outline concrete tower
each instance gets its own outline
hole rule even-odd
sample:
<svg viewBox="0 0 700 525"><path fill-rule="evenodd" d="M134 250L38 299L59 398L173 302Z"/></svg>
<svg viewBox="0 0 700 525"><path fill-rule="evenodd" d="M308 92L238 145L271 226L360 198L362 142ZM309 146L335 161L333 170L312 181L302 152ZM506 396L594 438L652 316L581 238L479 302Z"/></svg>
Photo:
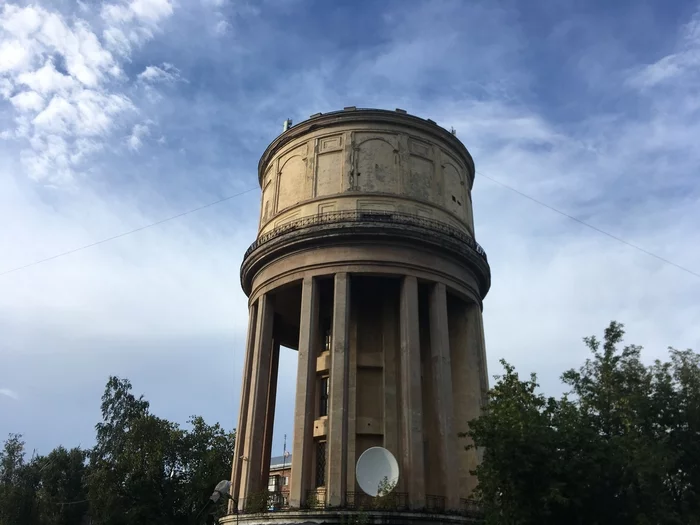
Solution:
<svg viewBox="0 0 700 525"><path fill-rule="evenodd" d="M268 146L258 165L262 199L258 237L244 255L240 283L249 298L250 316L231 490L243 512L247 498L266 490L269 471L280 345L298 350L289 508L301 508L311 499L330 509L346 507L360 490L355 481L355 464L361 453L371 446L384 446L396 456L402 472L395 492L405 495L407 509L458 509L477 483L469 471L477 467L477 452L465 450L466 440L457 437L480 412L488 386L482 319L482 300L490 287L490 271L486 255L474 238L471 191L475 175L473 159L456 136L430 121L396 111L347 108L290 126Z"/></svg>

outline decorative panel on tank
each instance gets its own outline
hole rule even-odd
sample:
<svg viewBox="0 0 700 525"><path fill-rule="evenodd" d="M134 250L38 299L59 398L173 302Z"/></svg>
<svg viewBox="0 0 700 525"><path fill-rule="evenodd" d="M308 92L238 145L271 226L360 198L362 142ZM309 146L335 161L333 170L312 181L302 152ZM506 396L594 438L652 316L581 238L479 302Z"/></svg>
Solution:
<svg viewBox="0 0 700 525"><path fill-rule="evenodd" d="M410 170L408 174L408 179L406 184L405 193L409 196L425 200L431 200L432 192L432 187L434 175L434 166L432 161L416 155L410 155Z"/></svg>
<svg viewBox="0 0 700 525"><path fill-rule="evenodd" d="M413 154L428 158L430 157L431 149L431 145L415 138L411 137L409 140L409 144L410 152Z"/></svg>
<svg viewBox="0 0 700 525"><path fill-rule="evenodd" d="M389 141L395 137L372 137L368 138L366 134L358 134L356 138L357 144L355 167L355 185L360 191L373 192L385 192L396 193L398 189L398 169L397 148Z"/></svg>
<svg viewBox="0 0 700 525"><path fill-rule="evenodd" d="M331 203L325 202L327 203L319 204L318 209L319 214L321 214L328 213L336 211L337 206L336 202L329 202Z"/></svg>
<svg viewBox="0 0 700 525"><path fill-rule="evenodd" d="M278 212L301 201L311 196L305 194L307 186L306 179L306 143L280 160L279 188L278 197Z"/></svg>
<svg viewBox="0 0 700 525"><path fill-rule="evenodd" d="M269 218L273 216L275 212L274 207L274 199L275 191L272 168L269 168L265 176L263 182L262 202L261 209L261 223L265 223Z"/></svg>
<svg viewBox="0 0 700 525"><path fill-rule="evenodd" d="M341 192L341 188L343 167L343 154L342 150L338 150L325 153L319 153L317 159L316 187L315 191L316 197L336 194Z"/></svg>
<svg viewBox="0 0 700 525"><path fill-rule="evenodd" d="M468 195L465 199L465 210L466 220L469 225L472 229L474 228L473 213L473 208L471 199Z"/></svg>
<svg viewBox="0 0 700 525"><path fill-rule="evenodd" d="M457 168L451 163L444 164L443 170L445 185L445 205L447 209L458 216L463 218L465 216L464 209L465 204L464 199L465 192L464 191L463 180Z"/></svg>
<svg viewBox="0 0 700 525"><path fill-rule="evenodd" d="M327 136L319 139L319 146L318 151L322 153L323 152L338 150L342 149L343 143L343 137L342 133L337 135Z"/></svg>
<svg viewBox="0 0 700 525"><path fill-rule="evenodd" d="M394 202L389 200L383 200L374 199L370 200L357 200L357 206L358 210L375 211L395 211L396 207Z"/></svg>
<svg viewBox="0 0 700 525"><path fill-rule="evenodd" d="M300 211L298 210L289 214L285 214L284 217L278 220L274 223L276 228L280 227L293 221L299 218L300 218Z"/></svg>

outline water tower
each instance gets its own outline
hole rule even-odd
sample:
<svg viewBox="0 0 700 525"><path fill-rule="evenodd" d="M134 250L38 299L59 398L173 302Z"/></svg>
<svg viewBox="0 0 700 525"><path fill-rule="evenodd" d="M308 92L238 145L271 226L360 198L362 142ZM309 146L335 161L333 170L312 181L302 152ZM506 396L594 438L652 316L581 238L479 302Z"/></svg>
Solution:
<svg viewBox="0 0 700 525"><path fill-rule="evenodd" d="M466 430L469 419L479 416L488 386L481 304L490 287L490 271L485 253L475 240L471 193L475 172L472 157L453 132L402 111L351 108L315 116L295 125L288 125L263 153L258 170L262 196L258 237L244 255L240 282L249 299L250 314L231 490L243 519L250 501L267 490L270 460L280 345L298 351L289 509L313 507L327 513L354 506L360 493L354 466L362 453L372 447L384 447L396 457L401 473L395 489L406 512L459 510L477 483L470 473L478 464L478 452L464 449L468 442L457 434Z"/></svg>

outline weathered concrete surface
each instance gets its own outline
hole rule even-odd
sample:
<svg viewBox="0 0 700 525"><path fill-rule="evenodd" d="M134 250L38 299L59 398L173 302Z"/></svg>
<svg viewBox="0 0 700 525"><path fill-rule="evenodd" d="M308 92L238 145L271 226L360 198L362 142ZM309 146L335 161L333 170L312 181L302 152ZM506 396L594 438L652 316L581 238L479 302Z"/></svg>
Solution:
<svg viewBox="0 0 700 525"><path fill-rule="evenodd" d="M474 240L471 193L475 170L471 156L455 136L429 121L392 111L351 110L313 118L290 129L269 145L259 164L262 199L258 240L244 256L240 280L252 306L237 447L232 474L234 494L242 497L265 488L276 393L277 344L299 349L289 504L299 508L312 492L327 506L342 507L358 488L355 475L356 459L370 446L384 446L396 456L402 469L396 491L406 494L410 509L424 509L427 503L454 510L472 493L477 480L468 472L479 464L479 451L465 451L466 440L456 437L481 410L488 386L481 307L490 286L490 269L484 253ZM340 519L341 513L330 511L260 516L275 523ZM401 523L464 522L464 518L403 513ZM329 377L327 412L321 413L320 386ZM323 347L327 329L332 333L329 350ZM253 523L257 518L238 516Z"/></svg>

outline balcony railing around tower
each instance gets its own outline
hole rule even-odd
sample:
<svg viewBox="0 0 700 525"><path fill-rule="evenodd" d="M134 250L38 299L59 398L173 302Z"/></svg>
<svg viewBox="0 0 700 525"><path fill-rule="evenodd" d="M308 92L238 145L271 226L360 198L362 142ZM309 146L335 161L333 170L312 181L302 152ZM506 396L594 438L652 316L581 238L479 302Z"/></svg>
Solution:
<svg viewBox="0 0 700 525"><path fill-rule="evenodd" d="M340 510L372 513L373 512L423 512L431 514L461 515L476 523L484 519L484 514L478 502L474 500L461 498L459 508L447 508L446 503L446 497L438 495L425 495L425 507L418 509L411 507L409 494L404 492L393 492L379 497L372 497L362 492L355 492L349 491L345 493L345 501L341 506L329 507L325 488L318 488L307 491L305 502L299 509L290 508L286 493L264 491L258 494L254 494L240 502L236 501L234 509L239 508L238 514L261 514L304 511L309 512L335 511Z"/></svg>
<svg viewBox="0 0 700 525"><path fill-rule="evenodd" d="M414 226L439 232L462 242L471 248L487 262L487 257L485 251L472 237L461 230L441 221L412 214L398 212L353 210L322 213L308 216L293 220L269 231L258 237L245 252L244 259L248 257L255 249L280 236L308 227L346 223L390 223L394 225Z"/></svg>

